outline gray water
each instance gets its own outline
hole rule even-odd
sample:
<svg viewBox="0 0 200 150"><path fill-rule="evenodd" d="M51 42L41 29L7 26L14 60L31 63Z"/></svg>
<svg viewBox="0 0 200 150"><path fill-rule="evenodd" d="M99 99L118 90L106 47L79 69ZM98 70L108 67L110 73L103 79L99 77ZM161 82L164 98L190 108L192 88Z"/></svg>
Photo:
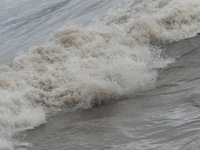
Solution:
<svg viewBox="0 0 200 150"><path fill-rule="evenodd" d="M29 48L43 43L56 31L61 27L68 25L77 24L81 24L85 25L92 21L95 17L99 17L105 14L112 6L116 6L119 2L119 0L83 0L85 1L77 0L44 0L40 1L30 0L22 0L18 1L10 0L1 0L0 3L0 39L0 64L4 64L8 63L15 57L21 53Z"/></svg>
<svg viewBox="0 0 200 150"><path fill-rule="evenodd" d="M193 19L196 24L192 26L187 22L181 31L173 33L173 37L167 34L161 36L150 33L150 43L159 44L157 45L162 51L161 56L164 58L172 58L174 61L169 64L158 67L155 64L156 75L149 70L149 74L156 78L151 86L147 86L153 82L136 83L135 80L140 82L140 76L146 81L146 72L133 75L134 79L134 84L140 88L129 91L135 94L115 94L120 98L103 101L99 105L85 109L81 109L72 110L67 107L63 109L62 101L59 106L61 111L51 111L55 106L54 102L43 101L38 104L47 109L46 121L37 121L37 116L41 112L31 112L36 115L31 116L28 111L27 116L34 117L31 119L41 123L35 123L29 128L25 120L23 123L23 118L13 122L13 116L18 118L18 112L7 116L12 128L18 128L18 126L23 126L19 133L15 131L11 138L6 139L9 134L4 137L0 137L0 141L5 138L12 147L5 148L0 146L1 150L14 149L41 150L140 150L200 150L200 144L200 53L200 37L188 34L196 31L194 26L198 24L198 19ZM43 0L39 1L31 0L23 0L19 1L7 0L0 0L0 64L5 65L11 63L17 56L21 57L22 53L35 46L43 43L53 36L59 27L77 24L84 26L78 37L85 35L89 35L93 30L88 32L84 27L88 26L92 28L92 20L96 17L103 17L109 9L114 8L119 5L119 0L56 0ZM27 105L23 104L22 110L18 108L22 102L12 104L9 100L19 96L20 87L14 86L19 84L13 76L6 71L0 74L0 92L5 91L11 106L6 103L5 108L15 110L13 105L17 105L16 110L26 114L23 110L31 108L37 104ZM128 7L126 9L118 12L119 14L114 13L106 17L107 25L117 22L116 26L123 26L123 21L127 22L129 15L123 15L124 11L130 12ZM136 16L133 20L149 11L154 1L143 0L142 2L135 1L136 9ZM12 66L17 66L11 74L16 73L16 78L20 78L19 83L25 81L20 79L27 76L18 76L20 71L23 75L28 74L24 67L36 62L35 61L25 64L18 70L18 62ZM4 76L14 78L10 85L12 88L7 90L2 83ZM8 121L4 121L2 116L2 125L0 122L0 136L9 130L5 126ZM148 32L143 32L137 35L140 45L143 41L142 37ZM74 63L70 71L74 69L75 74L80 74L83 72L77 70L76 65L79 63ZM128 83L123 80L116 81L122 84L127 91ZM4 113L4 102L3 95L0 100L3 106L0 108L0 112ZM166 21L166 30L176 28ZM107 33L107 30L100 26L98 32ZM116 48L112 42L107 49ZM114 27L112 32L116 33L111 35L116 36L118 32ZM32 58L29 53L23 59ZM122 33L122 39L117 37L116 41L120 41L124 38ZM120 67L122 73L129 74ZM104 97L104 95L98 95L94 98ZM97 87L91 86L90 92ZM132 29L139 33L141 29ZM77 47L78 42L70 47ZM162 59L157 62L165 64ZM97 44L87 48L100 46ZM115 89L113 93L122 91ZM26 79L29 83L32 78L30 74L30 80ZM84 78L89 85L91 83L85 78ZM151 21L161 14L157 14ZM182 1L177 0L173 1L178 3ZM121 51L123 58L127 59ZM137 63L141 60L135 53L138 58ZM146 50L140 49L145 54ZM159 3L159 7L165 4ZM146 11L140 8L148 8ZM63 84L66 84L65 79L64 77ZM83 43L81 49L85 48ZM135 28L135 21L132 23ZM91 38L89 41L94 44ZM185 23L184 21L177 22L180 23ZM76 51L72 56L80 51ZM71 78L67 82L75 79ZM75 86L68 90L73 90ZM77 82L71 82L77 85ZM25 89L29 89L28 85ZM192 28L190 33L189 28ZM74 61L77 61L74 56ZM146 88L143 88L143 83ZM159 39L165 43L160 42Z"/></svg>
<svg viewBox="0 0 200 150"><path fill-rule="evenodd" d="M28 130L26 139L33 143L33 147L29 150L53 150L57 149L70 150L85 150L89 149L102 150L153 150L157 149L162 150L198 150L200 147L200 95L199 91L200 87L200 71L199 67L200 63L199 57L200 43L200 37L196 37L196 38L174 43L166 46L166 50L165 54L175 57L180 56L180 58L177 58L176 63L172 64L167 68L161 71L157 81L155 89L142 93L135 97L130 99L124 99L117 102L106 104L92 110L78 111L70 113L66 112L61 113L49 119L48 123L34 130Z"/></svg>

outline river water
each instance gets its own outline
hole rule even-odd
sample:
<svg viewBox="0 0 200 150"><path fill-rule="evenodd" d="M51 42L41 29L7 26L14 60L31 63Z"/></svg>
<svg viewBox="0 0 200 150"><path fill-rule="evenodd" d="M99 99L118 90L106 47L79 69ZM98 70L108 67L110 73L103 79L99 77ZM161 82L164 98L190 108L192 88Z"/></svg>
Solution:
<svg viewBox="0 0 200 150"><path fill-rule="evenodd" d="M15 149L40 150L53 150L57 149L72 150L152 150L156 149L163 150L200 150L200 62L199 58L200 42L199 32L200 18L200 2L196 0L128 0L124 1L114 0L56 0L43 0L39 2L31 0L0 0L0 62L1 66L0 77L0 149L5 150Z"/></svg>

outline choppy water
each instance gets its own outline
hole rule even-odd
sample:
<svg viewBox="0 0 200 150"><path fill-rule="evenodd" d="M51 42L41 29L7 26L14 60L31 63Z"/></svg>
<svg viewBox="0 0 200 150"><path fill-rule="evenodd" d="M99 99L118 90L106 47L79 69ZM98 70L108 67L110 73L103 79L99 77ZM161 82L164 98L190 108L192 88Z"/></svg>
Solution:
<svg viewBox="0 0 200 150"><path fill-rule="evenodd" d="M39 2L34 0L16 0L18 1L10 0L1 0L0 9L1 10L0 17L0 32L1 36L0 38L1 44L0 59L0 63L3 64L7 63L22 51L27 49L31 47L45 42L48 37L59 28L65 25L76 24L87 24L93 19L98 16L104 15L107 10L113 6L117 5L119 0L84 0L85 1L77 0L43 0Z"/></svg>
<svg viewBox="0 0 200 150"><path fill-rule="evenodd" d="M56 149L103 149L107 150L130 149L141 150L146 149L179 150L200 149L199 81L199 50L200 46L198 34L200 30L200 2L196 0L191 1L187 0L125 0L118 7L119 1L115 0L105 1L101 0L73 1L68 0L35 2L30 0L19 1L2 1L0 7L1 12L0 19L0 42L0 58L1 64L13 63L1 67L0 78L0 149L31 149L35 150ZM97 16L104 16L94 22L90 21ZM109 8L116 8L111 11L106 13ZM33 47L22 54L28 47ZM57 31L54 30L66 25ZM48 36L48 42L44 42Z"/></svg>

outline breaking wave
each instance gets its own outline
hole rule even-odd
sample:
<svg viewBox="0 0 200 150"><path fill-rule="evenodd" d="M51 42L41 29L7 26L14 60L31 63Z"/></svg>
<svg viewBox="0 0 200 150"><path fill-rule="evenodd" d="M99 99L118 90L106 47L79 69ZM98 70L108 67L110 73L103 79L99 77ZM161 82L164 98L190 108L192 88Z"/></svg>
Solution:
<svg viewBox="0 0 200 150"><path fill-rule="evenodd" d="M150 1L144 0L128 0L99 20L85 27L79 26L74 26L64 27L57 32L50 38L48 42L30 49L25 53L15 58L12 64L1 68L0 75L0 129L1 127L0 135L5 135L3 131L13 129L18 130L32 128L44 123L46 119L45 115L48 110L52 108L70 108L87 109L92 107L93 105L100 104L105 101L114 100L135 95L139 92L153 88L154 84L158 75L157 69L165 67L174 60L160 57L162 50L155 45L177 41L196 36L200 31L200 4L199 0L154 0ZM0 143L6 147L6 145L11 146L5 141L0 139Z"/></svg>

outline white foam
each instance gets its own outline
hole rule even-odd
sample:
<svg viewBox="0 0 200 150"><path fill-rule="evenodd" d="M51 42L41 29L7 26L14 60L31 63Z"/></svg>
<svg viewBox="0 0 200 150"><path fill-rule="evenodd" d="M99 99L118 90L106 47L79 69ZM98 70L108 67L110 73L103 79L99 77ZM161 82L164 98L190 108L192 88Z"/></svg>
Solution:
<svg viewBox="0 0 200 150"><path fill-rule="evenodd" d="M156 43L164 42L162 43L178 41L187 38L193 37L197 35L200 31L199 27L200 23L200 0L194 0L190 1L188 0L152 0L148 1L144 0L140 1L136 0L127 0L125 4L119 9L111 13L103 19L110 24L115 24L122 25L126 26L126 31L130 33L138 42L158 42Z"/></svg>
<svg viewBox="0 0 200 150"><path fill-rule="evenodd" d="M91 107L95 104L100 104L104 101L114 100L134 95L138 92L152 88L158 75L156 69L164 67L173 60L160 57L161 49L151 45L153 42L157 44L176 41L195 36L200 30L200 2L197 0L160 0L144 1L128 0L122 6L110 13L99 21L86 27L74 26L61 28L47 43L31 49L25 53L16 58L12 64L1 69L0 76L0 126L2 130L9 130L33 128L44 123L46 119L45 115L46 109L54 107L63 108L81 108L86 109ZM2 141L6 146L10 144Z"/></svg>
<svg viewBox="0 0 200 150"><path fill-rule="evenodd" d="M7 139L1 139L0 137L0 149L3 150L14 150L13 145L10 141L9 143Z"/></svg>

